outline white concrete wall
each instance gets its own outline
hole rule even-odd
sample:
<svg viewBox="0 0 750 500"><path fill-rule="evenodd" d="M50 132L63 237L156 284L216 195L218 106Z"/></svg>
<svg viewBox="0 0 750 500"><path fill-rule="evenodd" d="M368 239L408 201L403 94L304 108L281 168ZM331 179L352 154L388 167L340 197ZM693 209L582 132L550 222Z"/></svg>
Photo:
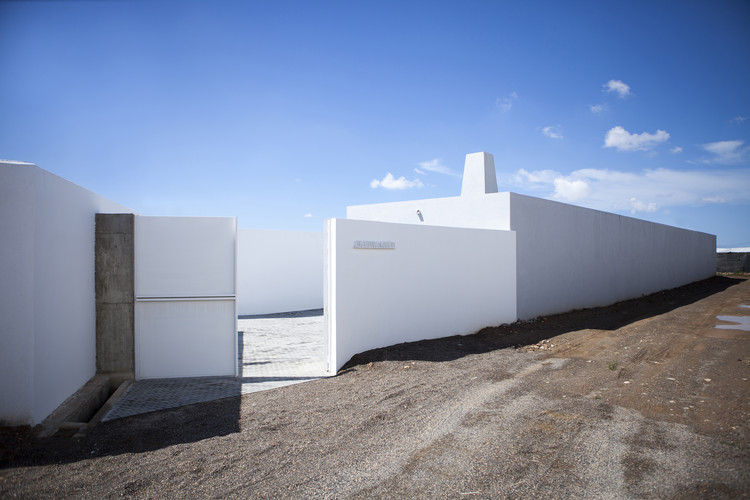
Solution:
<svg viewBox="0 0 750 500"><path fill-rule="evenodd" d="M0 422L12 425L37 424L95 374L96 313L95 304L94 269L95 213L133 213L129 209L30 164L0 162L0 319Z"/></svg>
<svg viewBox="0 0 750 500"><path fill-rule="evenodd" d="M136 379L202 376L236 375L237 335L236 288L236 272L237 222L235 217L140 217L135 218L135 343Z"/></svg>
<svg viewBox="0 0 750 500"><path fill-rule="evenodd" d="M356 353L397 343L462 334L471 334L484 327L512 322L516 320L515 234L510 231L463 229L339 219L332 219L327 222L328 253L325 314L329 360L329 373L334 373ZM354 242L359 240L393 242L395 249L354 249Z"/></svg>
<svg viewBox="0 0 750 500"><path fill-rule="evenodd" d="M517 194L510 194L511 228L517 233L518 279L518 318L525 319L581 308L600 306L675 287L715 275L715 236L608 213Z"/></svg>
<svg viewBox="0 0 750 500"><path fill-rule="evenodd" d="M323 232L280 231L240 229L238 233L238 314L248 315L318 309L323 307L323 266L325 249Z"/></svg>
<svg viewBox="0 0 750 500"><path fill-rule="evenodd" d="M525 319L581 308L600 306L689 283L712 276L715 272L715 236L537 198L505 192L501 193L347 207L347 217L353 219L443 226L509 229L517 232L518 278L518 318ZM425 222L419 222L418 209Z"/></svg>
<svg viewBox="0 0 750 500"><path fill-rule="evenodd" d="M398 223L470 228L510 230L510 214L509 207L510 193L506 192L464 197L450 197L377 204L352 206L347 206L347 219L365 220ZM419 209L422 218L416 213Z"/></svg>

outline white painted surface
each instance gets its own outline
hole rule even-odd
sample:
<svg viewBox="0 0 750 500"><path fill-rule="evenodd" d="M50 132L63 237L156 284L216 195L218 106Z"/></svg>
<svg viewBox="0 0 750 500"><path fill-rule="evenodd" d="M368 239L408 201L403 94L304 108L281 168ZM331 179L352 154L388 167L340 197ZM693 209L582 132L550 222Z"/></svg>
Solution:
<svg viewBox="0 0 750 500"><path fill-rule="evenodd" d="M234 300L205 300L149 301L139 300L136 309L136 327L137 331L136 354L136 379L142 379L229 375L236 375L236 321Z"/></svg>
<svg viewBox="0 0 750 500"><path fill-rule="evenodd" d="M675 287L716 275L716 236L522 195L510 194L511 227L517 233L518 277L518 318L525 319L581 308L607 305L623 300Z"/></svg>
<svg viewBox="0 0 750 500"><path fill-rule="evenodd" d="M505 192L466 197L450 197L377 204L352 206L347 207L347 219L351 219L438 226L506 230L510 230L510 193ZM423 220L420 220L417 210L421 213Z"/></svg>
<svg viewBox="0 0 750 500"><path fill-rule="evenodd" d="M238 233L238 286L237 290L238 312L241 316L323 308L323 284L324 232L307 232L240 229Z"/></svg>
<svg viewBox="0 0 750 500"><path fill-rule="evenodd" d="M235 375L237 347L236 274L236 248L237 244L236 217L146 217L140 216L135 218L135 255L136 325L135 338L136 360L136 379L203 376Z"/></svg>
<svg viewBox="0 0 750 500"><path fill-rule="evenodd" d="M330 248L327 259L329 268L326 292L326 320L329 373L334 373L358 352L403 342L473 333L484 327L512 322L516 320L515 233L506 231L447 228L338 219L326 221ZM395 249L358 249L352 244L358 240L395 242Z"/></svg>
<svg viewBox="0 0 750 500"><path fill-rule="evenodd" d="M0 421L9 425L37 424L95 374L95 351L96 325L94 270L95 213L133 213L130 209L100 196L31 164L0 162L0 298Z"/></svg>
<svg viewBox="0 0 750 500"><path fill-rule="evenodd" d="M461 197L481 195L492 193L497 193L498 189L493 155L485 152L481 152L466 155L462 183Z"/></svg>
<svg viewBox="0 0 750 500"><path fill-rule="evenodd" d="M509 229L517 233L518 278L518 319L526 319L580 308L600 306L697 281L714 275L716 263L715 236L566 204L506 192L502 193L347 207L347 218L391 222L417 222L416 210L420 210L425 225Z"/></svg>
<svg viewBox="0 0 750 500"><path fill-rule="evenodd" d="M236 218L230 217L136 217L135 251L136 267L135 287L136 297L165 297L234 296L236 275L234 266L236 247Z"/></svg>

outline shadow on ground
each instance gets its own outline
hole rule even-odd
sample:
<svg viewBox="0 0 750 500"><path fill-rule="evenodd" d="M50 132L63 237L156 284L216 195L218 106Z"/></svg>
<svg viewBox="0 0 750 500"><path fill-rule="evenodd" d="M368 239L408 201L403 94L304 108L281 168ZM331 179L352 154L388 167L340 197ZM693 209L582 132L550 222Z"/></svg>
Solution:
<svg viewBox="0 0 750 500"><path fill-rule="evenodd" d="M66 437L35 438L33 430L28 427L0 428L0 469L17 466L31 466L74 462L103 456L147 452L178 444L198 441L209 438L228 435L239 432L241 398L237 396L177 408L147 413L101 423L89 431L85 437L77 439Z"/></svg>
<svg viewBox="0 0 750 500"><path fill-rule="evenodd" d="M741 283L744 279L725 276L717 276L673 289L617 303L610 306L579 310L483 329L474 335L448 337L437 339L406 343L370 350L356 355L342 367L341 373L370 362L389 361L430 361L437 362L450 361L469 355L484 353L499 349L532 345L544 340L572 331L587 330L616 330L639 320L664 314L683 306L693 303Z"/></svg>

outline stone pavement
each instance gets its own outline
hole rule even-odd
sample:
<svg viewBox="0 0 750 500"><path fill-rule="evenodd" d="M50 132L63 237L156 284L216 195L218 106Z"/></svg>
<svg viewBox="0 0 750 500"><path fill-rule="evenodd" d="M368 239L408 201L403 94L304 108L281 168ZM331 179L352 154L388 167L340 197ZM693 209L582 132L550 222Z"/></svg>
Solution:
<svg viewBox="0 0 750 500"><path fill-rule="evenodd" d="M111 420L128 416L275 388L320 378L325 375L324 330L322 309L260 316L241 317L238 321L238 362L240 377L204 377L142 380L133 383L122 398L118 401L102 420Z"/></svg>

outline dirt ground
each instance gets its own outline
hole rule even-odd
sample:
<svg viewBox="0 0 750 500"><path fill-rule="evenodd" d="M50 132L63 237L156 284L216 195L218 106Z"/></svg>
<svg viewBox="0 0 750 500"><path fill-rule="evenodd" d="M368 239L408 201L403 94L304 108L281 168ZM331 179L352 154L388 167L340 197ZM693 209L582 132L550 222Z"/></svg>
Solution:
<svg viewBox="0 0 750 500"><path fill-rule="evenodd" d="M85 439L35 439L29 431L5 429L0 433L0 497L149 497L510 498L744 498L750 496L750 331L714 328L736 324L716 316L750 316L750 279L746 276L718 276L705 281L604 308L591 309L486 329L474 335L398 345L359 354L335 377L237 397L107 422L96 427Z"/></svg>

